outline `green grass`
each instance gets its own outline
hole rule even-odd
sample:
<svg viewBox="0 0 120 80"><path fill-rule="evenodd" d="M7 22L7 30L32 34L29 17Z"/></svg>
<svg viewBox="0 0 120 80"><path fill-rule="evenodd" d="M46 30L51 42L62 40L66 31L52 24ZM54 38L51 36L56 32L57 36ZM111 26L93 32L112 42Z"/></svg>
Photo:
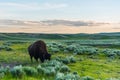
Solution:
<svg viewBox="0 0 120 80"><path fill-rule="evenodd" d="M6 63L15 62L27 62L29 60L29 56L25 53L20 53L22 52L17 53L17 51L10 52L8 51L4 51L0 52L0 62L8 62Z"/></svg>
<svg viewBox="0 0 120 80"><path fill-rule="evenodd" d="M3 79L0 79L1 80L54 80L54 79L53 75L52 77L50 76L46 76L42 75L38 76L31 76L33 77L29 76L25 76L21 78L14 78L10 75L5 76Z"/></svg>
<svg viewBox="0 0 120 80"><path fill-rule="evenodd" d="M96 79L100 78L99 79L103 80L107 78L119 78L120 76L120 63L119 65L120 59L117 58L113 59L108 58L103 55L98 55L91 57L87 55L75 55L75 57L77 60L77 62L75 63L68 64L68 65L73 73L75 70L81 77L86 76L90 76L95 78ZM28 52L27 53L27 48L31 42L27 41L29 42L26 41L26 43L15 43L15 44L13 43L10 47L14 50L10 51L0 50L0 64L4 66L7 65L21 65L19 64L33 66L35 67L42 63L36 63L34 59L34 63L31 63ZM49 76L51 77L41 75L37 76L29 77L31 76L26 76L21 80L44 80L43 78L45 78L45 80L50 80L54 80L54 76ZM74 54L68 53L64 54L61 50L61 52L54 54L52 54L52 59L53 59L58 56L60 56L64 58L67 56L70 56ZM1 80L20 80L22 79L18 79L14 78L10 75L6 75L3 79L0 79ZM53 42L58 40L44 40L48 42L51 41ZM4 42L5 41L0 41L0 45L2 45Z"/></svg>
<svg viewBox="0 0 120 80"><path fill-rule="evenodd" d="M86 55L77 55L74 57L78 60L76 61L78 62L69 64L68 65L74 73L74 71L77 71L80 76L91 76L97 79L113 78L119 78L120 76L120 70L119 72L120 68L120 63L119 65L120 59L116 59L110 60L112 59L101 56L95 56L94 58L90 58ZM70 56L70 54L63 55L58 53L59 54L57 54L53 56L58 56L58 55L63 57L68 56Z"/></svg>
<svg viewBox="0 0 120 80"><path fill-rule="evenodd" d="M96 60L98 61L91 59L87 59L89 60L80 61L74 64L69 64L69 67L72 68L70 69L74 71L78 71L78 72L80 76L84 76L88 75L93 77L96 78L100 78L101 79L113 77L118 78L120 75L118 72L119 72L120 66L119 68L120 65L118 65L118 61L116 62L114 61L110 62L106 62L108 61L101 59L103 60Z"/></svg>
<svg viewBox="0 0 120 80"><path fill-rule="evenodd" d="M93 77L97 79L98 78L102 79L109 78L119 78L120 74L120 63L119 65L120 59L116 59L110 60L112 59L108 59L105 57L97 57L94 59L87 57L89 56L83 55L78 55L74 57L78 60L76 61L78 62L69 64L68 65L70 68L72 72L77 71L80 76L88 76L88 75ZM9 65L12 64L10 65L15 65L15 64L19 65L19 64L32 66L36 66L40 63L36 63L34 60L35 63L31 63L30 60L29 55L25 53L19 53L9 52L4 51L0 52L0 62L5 64L5 63ZM71 54L67 54L57 53L58 54L53 54L52 57L52 59L56 57L56 56L60 56L64 58L64 57L69 56L71 56ZM26 79L32 80L37 80L38 78L36 79L36 77L32 77L28 76L29 77L25 77L24 80L28 80ZM7 77L7 76L2 80L7 80L8 77L12 78L11 79L11 80L15 80L10 76ZM51 80L54 78L52 76L52 79ZM42 78L40 79L42 80Z"/></svg>

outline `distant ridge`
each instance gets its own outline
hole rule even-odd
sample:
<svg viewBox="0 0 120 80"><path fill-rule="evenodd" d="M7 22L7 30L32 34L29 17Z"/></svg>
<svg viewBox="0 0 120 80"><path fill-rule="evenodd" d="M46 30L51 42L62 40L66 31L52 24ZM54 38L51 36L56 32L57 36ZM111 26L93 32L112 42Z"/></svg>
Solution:
<svg viewBox="0 0 120 80"><path fill-rule="evenodd" d="M92 34L78 33L80 34L51 34L37 33L0 33L0 40L29 40L44 39L64 39L62 40L67 39L120 39L120 32L116 32L118 33L106 33Z"/></svg>

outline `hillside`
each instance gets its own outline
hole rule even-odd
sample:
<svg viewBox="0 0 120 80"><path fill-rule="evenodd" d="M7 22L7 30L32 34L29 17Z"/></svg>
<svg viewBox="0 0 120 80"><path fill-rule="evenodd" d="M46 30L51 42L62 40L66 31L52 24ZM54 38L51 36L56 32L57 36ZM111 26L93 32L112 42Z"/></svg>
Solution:
<svg viewBox="0 0 120 80"><path fill-rule="evenodd" d="M7 40L5 39L11 40L15 40L13 39L18 40L27 40L42 39L117 39L115 38L119 39L120 37L120 33L106 33L92 34L81 34L83 33L79 34L49 34L35 33L0 33L0 40Z"/></svg>
<svg viewBox="0 0 120 80"><path fill-rule="evenodd" d="M119 68L120 70L120 63L119 65L120 59L120 33L109 33L89 34L52 34L32 33L0 33L0 80L44 80L68 80L67 78L69 78L69 80L96 80L112 80L110 79L120 80L120 74ZM52 56L50 61L46 61L45 63L41 63L39 59L40 63L38 64L33 58L33 63L31 63L29 54L27 49L29 45L39 39L44 40L47 45L47 49L48 51ZM60 74L65 75L61 77L57 74ZM20 70L20 74L19 76L19 72Z"/></svg>

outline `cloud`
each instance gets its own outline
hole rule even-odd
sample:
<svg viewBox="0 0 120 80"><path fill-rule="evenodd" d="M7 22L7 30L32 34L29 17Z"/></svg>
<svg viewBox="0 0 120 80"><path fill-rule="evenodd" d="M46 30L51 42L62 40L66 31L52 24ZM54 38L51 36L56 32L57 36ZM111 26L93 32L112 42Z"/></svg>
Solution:
<svg viewBox="0 0 120 80"><path fill-rule="evenodd" d="M50 3L47 3L43 4L44 9L50 9L59 8L63 8L69 6L66 4L60 4Z"/></svg>
<svg viewBox="0 0 120 80"><path fill-rule="evenodd" d="M43 23L48 25L51 26L52 24L52 26L56 25L60 25L71 26L77 26L75 27L84 26L98 26L108 24L110 23L100 23L88 21L89 22L85 21L76 21L62 20L49 20L47 21L42 21Z"/></svg>
<svg viewBox="0 0 120 80"><path fill-rule="evenodd" d="M77 21L61 20L56 20L40 21L29 21L13 20L0 20L0 32L21 32L36 33L92 33L107 32L120 32L119 25L115 24L117 25L110 23L111 24L105 23L93 22L87 21L89 22L85 21L87 22L83 21ZM118 29L113 29L113 28L117 28ZM97 26L98 25L100 26Z"/></svg>
<svg viewBox="0 0 120 80"><path fill-rule="evenodd" d="M114 25L113 29L117 29L120 30L120 24L119 23L117 24L118 23L114 24Z"/></svg>
<svg viewBox="0 0 120 80"><path fill-rule="evenodd" d="M28 5L18 3L14 3L8 2L6 3L0 3L0 6L7 6L20 7L28 7Z"/></svg>
<svg viewBox="0 0 120 80"><path fill-rule="evenodd" d="M49 9L55 9L67 7L69 5L62 3L16 3L8 2L6 3L0 3L0 6L4 6L10 8L11 7L24 9L31 10L36 10Z"/></svg>
<svg viewBox="0 0 120 80"><path fill-rule="evenodd" d="M89 22L85 21L87 22L83 21L76 21L62 20L53 20L39 21L28 21L14 20L0 20L0 25L7 25L20 26L41 26L39 25L48 26L57 26L61 25L66 26L72 26L76 27L85 26L91 27L95 26L99 26L107 24L111 24L109 23L101 23L93 22L87 21Z"/></svg>
<svg viewBox="0 0 120 80"><path fill-rule="evenodd" d="M115 29L120 29L120 27L114 27L116 28L112 28Z"/></svg>

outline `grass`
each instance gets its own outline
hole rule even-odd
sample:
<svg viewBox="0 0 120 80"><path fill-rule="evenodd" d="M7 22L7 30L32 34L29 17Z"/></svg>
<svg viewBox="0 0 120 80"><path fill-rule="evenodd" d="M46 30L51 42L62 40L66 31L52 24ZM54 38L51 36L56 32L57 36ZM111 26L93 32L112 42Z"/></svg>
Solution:
<svg viewBox="0 0 120 80"><path fill-rule="evenodd" d="M88 56L84 55L79 55L74 57L78 60L76 61L78 62L69 64L68 65L70 68L72 72L77 71L80 76L86 76L88 75L93 77L97 79L97 78L102 79L114 77L112 78L119 78L120 74L119 68L120 70L120 63L119 65L120 59L116 59L110 60L112 59L106 59L106 57L101 57L103 58L99 57L101 58L97 57L96 59L88 58ZM0 62L3 63L14 65L17 64L17 65L21 64L25 65L36 66L39 64L35 62L36 63L31 63L29 57L29 55L25 53L14 53L10 52L2 51L2 53L0 53ZM71 56L71 54L67 54L57 53L58 54L53 54L52 58L56 58L54 57L59 56L63 57L63 58L67 56ZM24 80L27 80L29 78L29 80L36 80L39 78L35 79L37 77L32 77L28 76L28 77L25 77ZM6 80L7 80L7 76L3 79ZM11 78L13 77L10 76L11 80L13 80L15 80ZM54 78L52 76L52 79L51 80ZM42 78L40 79L42 80Z"/></svg>
<svg viewBox="0 0 120 80"><path fill-rule="evenodd" d="M119 65L120 59L114 59L112 60L108 58L108 60L106 57L100 56L95 56L95 58L90 58L86 55L78 55L74 57L78 60L76 61L78 62L69 64L68 65L72 71L72 72L77 71L80 76L91 76L97 79L100 78L98 79L113 78L119 78L120 76L120 70L119 72L120 68L120 63ZM60 55L58 56L63 56L62 54L58 55L60 54L56 54L53 56L57 55L56 56ZM70 54L67 54L63 57L67 56L70 56Z"/></svg>
<svg viewBox="0 0 120 80"><path fill-rule="evenodd" d="M77 60L77 62L75 63L68 64L68 65L70 68L72 72L77 71L78 73L81 77L84 76L90 76L95 78L96 79L100 78L99 79L103 80L107 78L119 78L120 76L120 63L119 65L120 59L117 58L113 59L108 58L102 55L93 56L93 57L86 55L75 55L75 57ZM36 66L41 63L36 63L34 60L34 63L31 63L28 52L27 53L27 48L30 43L31 42L27 42L23 44L21 43L17 43L13 44L10 46L13 50L12 51L8 51L0 50L0 64L4 66L9 65L13 65L11 66L18 65L22 64L23 65ZM54 80L54 76L50 76L50 77L42 75L38 76L32 76L34 77L26 76L22 79L24 80ZM52 59L56 58L54 57L60 56L64 58L67 56L71 56L73 54L69 53L64 54L63 52L58 52L60 53L52 54ZM10 75L5 76L3 79L0 80L22 80L20 79L14 78ZM0 45L2 45L4 42L5 41L0 41ZM45 41L49 42L49 40L47 40ZM53 41L54 43L54 40Z"/></svg>
<svg viewBox="0 0 120 80"><path fill-rule="evenodd" d="M98 61L91 59L87 59L89 60L80 61L74 64L69 64L69 68L70 66L71 70L75 71L78 71L79 75L84 76L88 75L94 77L94 78L98 78L103 79L112 77L117 78L120 76L120 74L117 72L119 71L119 67L120 65L117 64L119 63L114 61L110 62L106 62L108 61L101 59L103 60L96 60Z"/></svg>
<svg viewBox="0 0 120 80"><path fill-rule="evenodd" d="M3 62L9 62L7 63L12 62L26 62L27 59L28 61L28 56L26 54L13 52L6 52L2 51L4 52L0 53L0 61ZM7 56L7 57L6 58L6 56Z"/></svg>
<svg viewBox="0 0 120 80"><path fill-rule="evenodd" d="M20 79L21 78L14 78L10 75L5 76L3 79L0 79L1 80L54 80L54 77L41 75L42 76L31 76L33 77L29 76L24 76L24 77Z"/></svg>

